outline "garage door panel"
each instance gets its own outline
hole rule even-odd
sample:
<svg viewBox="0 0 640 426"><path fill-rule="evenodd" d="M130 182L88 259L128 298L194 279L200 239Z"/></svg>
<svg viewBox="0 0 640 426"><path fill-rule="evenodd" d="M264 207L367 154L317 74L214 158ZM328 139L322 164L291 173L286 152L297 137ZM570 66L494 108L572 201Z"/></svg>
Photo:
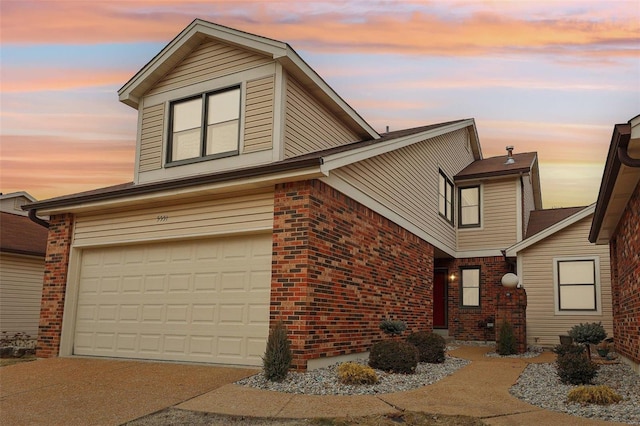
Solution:
<svg viewBox="0 0 640 426"><path fill-rule="evenodd" d="M85 249L83 253L74 345L74 354L90 355L260 365L268 334L271 255L271 235L257 235L248 237L221 238L209 240L94 249ZM115 259L119 259L120 265L115 265Z"/></svg>

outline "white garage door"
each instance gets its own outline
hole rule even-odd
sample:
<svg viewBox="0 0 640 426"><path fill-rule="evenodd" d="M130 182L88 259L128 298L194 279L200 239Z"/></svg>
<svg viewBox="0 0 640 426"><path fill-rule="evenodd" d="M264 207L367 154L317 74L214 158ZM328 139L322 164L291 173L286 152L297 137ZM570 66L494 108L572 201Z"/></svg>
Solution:
<svg viewBox="0 0 640 426"><path fill-rule="evenodd" d="M271 270L271 236L267 234L249 236L93 249L83 249L74 343L74 354L85 355L251 365L260 365L268 334Z"/></svg>

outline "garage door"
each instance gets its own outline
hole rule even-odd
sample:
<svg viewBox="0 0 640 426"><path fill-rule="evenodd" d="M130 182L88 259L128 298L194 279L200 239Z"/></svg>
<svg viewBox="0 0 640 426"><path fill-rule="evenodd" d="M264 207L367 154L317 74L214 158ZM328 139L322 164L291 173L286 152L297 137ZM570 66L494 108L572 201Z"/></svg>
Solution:
<svg viewBox="0 0 640 426"><path fill-rule="evenodd" d="M250 236L91 249L83 249L74 341L74 354L85 355L251 365L260 365L265 350L268 333L271 268L271 234Z"/></svg>

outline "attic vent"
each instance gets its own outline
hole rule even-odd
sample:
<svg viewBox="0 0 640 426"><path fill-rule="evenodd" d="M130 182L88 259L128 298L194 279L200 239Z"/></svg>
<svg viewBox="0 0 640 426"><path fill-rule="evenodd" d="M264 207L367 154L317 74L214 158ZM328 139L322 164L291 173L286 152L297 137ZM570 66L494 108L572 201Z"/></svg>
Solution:
<svg viewBox="0 0 640 426"><path fill-rule="evenodd" d="M506 162L503 164L507 165L514 164L515 162L513 155L514 146L506 146L506 149L508 154Z"/></svg>

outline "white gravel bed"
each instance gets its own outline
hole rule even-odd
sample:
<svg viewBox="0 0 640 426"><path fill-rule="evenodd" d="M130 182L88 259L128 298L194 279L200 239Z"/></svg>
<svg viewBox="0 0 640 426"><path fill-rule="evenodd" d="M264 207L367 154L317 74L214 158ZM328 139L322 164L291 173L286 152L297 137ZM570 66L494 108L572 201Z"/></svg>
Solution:
<svg viewBox="0 0 640 426"><path fill-rule="evenodd" d="M235 384L267 390L299 394L324 395L358 395L390 393L410 390L435 383L459 369L470 363L470 361L452 357L447 355L443 364L418 363L415 374L393 374L375 370L379 380L376 385L345 385L338 382L337 370L339 363L328 367L302 373L290 372L282 382L272 382L267 380L262 373L240 380ZM357 361L365 365L365 361Z"/></svg>
<svg viewBox="0 0 640 426"><path fill-rule="evenodd" d="M535 350L534 350L530 350L526 352L521 354L507 355L500 355L496 352L495 351L489 352L485 354L486 357L505 358L533 358L538 356L543 352Z"/></svg>
<svg viewBox="0 0 640 426"><path fill-rule="evenodd" d="M594 404L584 405L572 403L567 403L567 393L577 386L561 384L554 364L544 363L542 364L531 364L526 368L510 391L512 395L531 404L545 409L567 413L572 415L608 421L613 421L636 425L640 425L640 376L634 373L630 367L624 364L601 365L593 384L602 385L608 385L625 399L620 403L603 406Z"/></svg>

